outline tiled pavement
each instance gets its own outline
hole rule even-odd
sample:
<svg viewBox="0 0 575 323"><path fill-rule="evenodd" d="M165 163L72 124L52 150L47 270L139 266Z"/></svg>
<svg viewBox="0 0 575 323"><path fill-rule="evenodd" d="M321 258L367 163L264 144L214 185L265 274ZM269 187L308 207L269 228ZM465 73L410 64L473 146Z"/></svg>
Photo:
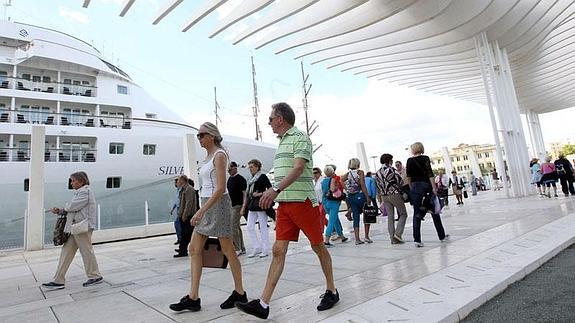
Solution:
<svg viewBox="0 0 575 323"><path fill-rule="evenodd" d="M452 240L443 243L438 241L430 217L423 223L424 248L414 248L411 236L411 224L407 227L404 236L408 242L402 245L390 245L383 217L372 228L373 244L354 245L352 241L331 248L336 283L342 300L331 311L317 312L315 308L325 287L319 264L305 238L291 245L284 273L271 303L270 321L283 322L293 321L368 322L403 321L414 322L455 321L535 268L575 240L575 199L568 198L548 199L535 196L521 199L505 199L500 192L480 192L479 196L468 199L463 207L452 206L444 212L443 222ZM230 322L261 321L234 310L220 310L219 305L228 295L233 287L230 270L204 269L201 288L202 311L194 313L186 312L176 313L169 310L168 304L175 302L189 289L189 259L172 259L174 236L160 237L96 245L96 254L105 282L85 289L81 284L86 279L79 253L68 273L66 289L46 292L39 285L51 279L57 264L59 248L50 248L35 252L10 251L0 253L0 322L200 322L207 321ZM244 284L250 298L259 297L271 258L249 258L241 256ZM350 224L343 216L342 222L349 231Z"/></svg>

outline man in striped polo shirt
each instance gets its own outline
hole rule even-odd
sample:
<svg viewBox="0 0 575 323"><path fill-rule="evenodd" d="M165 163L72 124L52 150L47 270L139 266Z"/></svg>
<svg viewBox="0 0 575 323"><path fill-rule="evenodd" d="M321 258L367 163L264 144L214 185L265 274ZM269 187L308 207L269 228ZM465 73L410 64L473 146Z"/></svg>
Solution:
<svg viewBox="0 0 575 323"><path fill-rule="evenodd" d="M339 295L334 283L331 257L323 242L323 227L313 184L312 169L313 165L312 154L312 142L306 134L295 127L295 113L288 104L283 102L272 105L272 111L268 121L274 132L278 135L280 142L274 158L274 171L275 185L263 193L260 199L260 208L265 209L270 208L274 200L279 202L276 219L276 240L273 247L273 257L269 269L266 283L260 299L256 299L246 303L236 302L236 307L249 314L265 319L269 314L269 304L274 290L281 276L285 262L286 255L290 241L298 241L300 229L307 236L313 250L318 256L326 281L326 291L316 309L322 311L331 308L339 301Z"/></svg>

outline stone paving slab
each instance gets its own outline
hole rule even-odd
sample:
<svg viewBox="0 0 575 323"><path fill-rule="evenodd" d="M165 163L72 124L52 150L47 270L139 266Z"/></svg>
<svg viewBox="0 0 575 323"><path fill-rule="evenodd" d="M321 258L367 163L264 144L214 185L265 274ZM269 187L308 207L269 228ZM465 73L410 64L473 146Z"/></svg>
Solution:
<svg viewBox="0 0 575 323"><path fill-rule="evenodd" d="M336 242L334 247L329 249L333 261L336 284L342 296L340 303L329 311L317 312L316 307L325 288L319 262L303 235L299 242L290 244L284 272L271 303L270 322L348 321L361 322L381 322L404 318L410 321L418 321L418 315L406 317L406 313L428 313L412 309L437 309L436 314L424 316L425 321L455 321L506 287L508 281L520 278L552 256L553 252L567 246L561 241L575 236L575 231L565 229L575 212L575 200L567 198L552 199L533 197L518 199L504 199L501 192L481 192L479 196L467 199L463 207L453 205L444 211L442 218L447 232L451 234L451 242L439 243L430 216L422 225L423 248L414 248L411 236L411 214L404 235L405 245L391 245L387 233L387 219L381 218L371 227L373 244L354 245L353 239L346 243ZM79 253L68 273L66 288L58 291L42 291L41 283L50 280L56 269L60 248L48 248L35 252L9 251L0 252L0 282L3 288L0 294L0 321L29 322L192 322L242 322L261 321L233 309L220 311L219 304L228 296L233 286L230 270L204 269L200 291L202 310L196 313L173 313L167 305L177 301L189 290L189 259L173 259L174 235L96 245L95 250L105 282L85 289L81 284L86 279ZM264 285L271 258L249 258L241 256L245 287L250 298L258 298ZM341 216L345 232L350 232L351 223ZM244 237L249 248L249 237L244 230ZM270 229L270 239L273 243L274 231Z"/></svg>

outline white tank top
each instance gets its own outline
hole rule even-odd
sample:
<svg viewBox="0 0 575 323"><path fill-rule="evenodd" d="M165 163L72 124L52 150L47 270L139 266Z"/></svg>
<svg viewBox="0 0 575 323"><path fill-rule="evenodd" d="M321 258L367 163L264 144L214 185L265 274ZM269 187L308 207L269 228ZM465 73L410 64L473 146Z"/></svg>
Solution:
<svg viewBox="0 0 575 323"><path fill-rule="evenodd" d="M200 193L200 197L204 197L207 198L211 197L215 189L216 183L216 178L214 164L214 156L220 152L224 153L226 160L226 166L228 163L228 156L226 152L222 149L218 149L210 159L204 160L199 170L199 176L202 183ZM227 188L224 182L225 192L224 194L227 194Z"/></svg>

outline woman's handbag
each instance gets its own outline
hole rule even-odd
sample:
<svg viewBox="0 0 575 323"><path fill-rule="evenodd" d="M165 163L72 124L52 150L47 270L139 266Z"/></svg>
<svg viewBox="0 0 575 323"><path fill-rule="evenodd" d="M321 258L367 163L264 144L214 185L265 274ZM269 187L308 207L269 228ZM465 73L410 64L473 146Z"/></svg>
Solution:
<svg viewBox="0 0 575 323"><path fill-rule="evenodd" d="M250 197L248 204L248 210L251 211L263 211L259 205L260 199L260 197L252 197L254 196Z"/></svg>
<svg viewBox="0 0 575 323"><path fill-rule="evenodd" d="M363 210L363 222L368 224L375 223L377 222L377 218L378 210L376 206L372 205L369 205L365 204Z"/></svg>
<svg viewBox="0 0 575 323"><path fill-rule="evenodd" d="M71 225L71 234L73 235L77 235L81 234L86 233L89 231L89 227L88 218L85 219L77 223L75 223Z"/></svg>
<svg viewBox="0 0 575 323"><path fill-rule="evenodd" d="M57 219L53 233L53 240L54 246L58 246L62 245L67 242L68 239L70 235L69 233L65 233L64 230L67 218L66 215L59 215Z"/></svg>
<svg viewBox="0 0 575 323"><path fill-rule="evenodd" d="M202 259L203 267L212 268L219 268L224 269L227 267L228 261L227 257L223 254L221 246L219 240L216 238L209 237L206 241L203 248L202 253Z"/></svg>
<svg viewBox="0 0 575 323"><path fill-rule="evenodd" d="M463 191L463 196L464 198L468 198L468 192L467 191Z"/></svg>

